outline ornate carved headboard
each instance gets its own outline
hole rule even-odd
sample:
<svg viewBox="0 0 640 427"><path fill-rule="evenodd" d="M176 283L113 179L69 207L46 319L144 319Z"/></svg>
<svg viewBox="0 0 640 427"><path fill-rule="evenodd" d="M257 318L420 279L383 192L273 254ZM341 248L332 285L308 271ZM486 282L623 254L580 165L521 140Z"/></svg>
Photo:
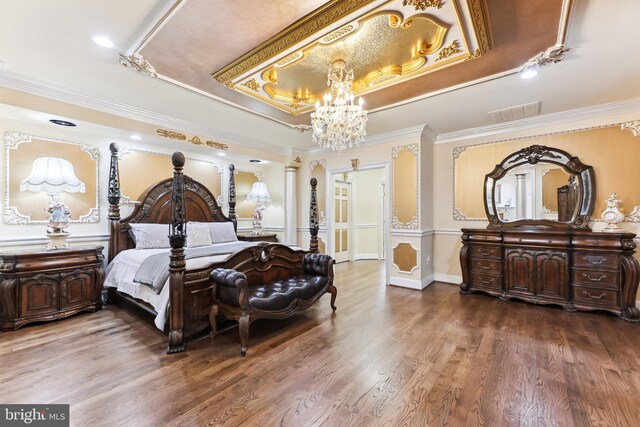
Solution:
<svg viewBox="0 0 640 427"><path fill-rule="evenodd" d="M171 206L173 178L167 178L149 187L140 198L140 202L128 217L120 220L119 203L120 195L117 156L118 146L111 144L111 163L109 185L109 219L110 223L109 262L121 251L136 247L129 233L131 223L148 223L171 224ZM200 222L221 222L232 221L236 227L235 208L235 200L230 203L230 213L229 218L224 214L215 197L203 184L187 176L184 175L186 220ZM233 172L234 166L230 165L231 174L230 187L234 187ZM232 194L235 198L235 188ZM166 231L169 235L169 226Z"/></svg>

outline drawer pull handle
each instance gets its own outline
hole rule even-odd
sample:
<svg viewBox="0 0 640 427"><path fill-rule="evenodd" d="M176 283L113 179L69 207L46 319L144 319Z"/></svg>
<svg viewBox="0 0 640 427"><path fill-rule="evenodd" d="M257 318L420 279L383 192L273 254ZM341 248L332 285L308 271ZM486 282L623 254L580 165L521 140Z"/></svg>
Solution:
<svg viewBox="0 0 640 427"><path fill-rule="evenodd" d="M592 277L585 273L583 273L583 276L587 278L589 280L595 282L599 282L606 278L608 276L605 274L601 275L599 278L596 278Z"/></svg>
<svg viewBox="0 0 640 427"><path fill-rule="evenodd" d="M487 281L480 278L479 277L479 281L483 284L487 285L492 284L494 283L494 279L489 280Z"/></svg>
<svg viewBox="0 0 640 427"><path fill-rule="evenodd" d="M478 264L479 267L485 270L487 270L491 269L491 265L488 265Z"/></svg>
<svg viewBox="0 0 640 427"><path fill-rule="evenodd" d="M486 256L488 256L492 254L492 251L491 250L487 251L483 251L482 249L479 249L480 254Z"/></svg>
<svg viewBox="0 0 640 427"><path fill-rule="evenodd" d="M590 294L588 291L583 290L582 293L593 299L600 299L606 295L606 292L604 292L597 296L595 295Z"/></svg>
<svg viewBox="0 0 640 427"><path fill-rule="evenodd" d="M607 259L603 257L598 260L597 261L585 256L585 257L582 258L593 265L599 265L605 262L606 260Z"/></svg>

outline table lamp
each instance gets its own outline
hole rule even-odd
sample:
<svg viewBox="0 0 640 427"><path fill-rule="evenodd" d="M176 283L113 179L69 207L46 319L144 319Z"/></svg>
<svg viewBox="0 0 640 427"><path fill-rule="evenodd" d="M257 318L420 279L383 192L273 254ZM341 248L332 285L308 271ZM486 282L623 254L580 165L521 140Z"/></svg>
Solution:
<svg viewBox="0 0 640 427"><path fill-rule="evenodd" d="M266 184L267 183L261 182L255 182L252 187L250 193L246 196L246 200L255 201L257 204L253 218L253 230L252 234L256 235L260 235L262 232L262 214L265 209L264 204L271 200Z"/></svg>
<svg viewBox="0 0 640 427"><path fill-rule="evenodd" d="M85 193L85 184L76 177L72 163L64 159L51 157L39 157L34 160L31 174L20 183L20 191L40 192L45 191L50 195L51 199L47 212L51 214L46 235L50 240L46 248L48 250L70 248L66 240L70 234L63 229L69 227L69 210L59 197L62 192L72 193Z"/></svg>

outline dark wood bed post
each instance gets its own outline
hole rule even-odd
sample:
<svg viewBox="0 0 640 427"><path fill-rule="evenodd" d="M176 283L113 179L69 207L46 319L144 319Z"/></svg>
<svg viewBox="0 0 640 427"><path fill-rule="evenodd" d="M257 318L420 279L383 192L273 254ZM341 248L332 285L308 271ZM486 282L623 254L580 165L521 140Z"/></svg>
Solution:
<svg viewBox="0 0 640 427"><path fill-rule="evenodd" d="M185 350L184 322L184 277L186 265L184 248L187 236L186 223L184 178L183 169L185 162L185 157L180 151L172 154L172 162L174 169L174 174L172 186L171 213L169 238L171 247L169 270L170 274L170 325L168 353L177 353Z"/></svg>
<svg viewBox="0 0 640 427"><path fill-rule="evenodd" d="M235 171L235 167L232 163L229 166L230 175L229 180L229 218L232 222L234 226L234 230L235 230L237 234L237 220L235 206L236 208L236 200L235 177L234 178Z"/></svg>
<svg viewBox="0 0 640 427"><path fill-rule="evenodd" d="M118 155L119 146L115 143L111 143L109 147L111 153L110 164L108 188L108 200L109 204L108 217L111 238L108 250L108 263L110 263L118 252L119 242L119 231L121 215L119 206L121 195L119 180Z"/></svg>
<svg viewBox="0 0 640 427"><path fill-rule="evenodd" d="M317 188L317 179L312 177L310 181L311 189L310 212L309 222L310 226L310 252L317 253L319 252L318 239L319 223L318 216L317 193L316 186Z"/></svg>

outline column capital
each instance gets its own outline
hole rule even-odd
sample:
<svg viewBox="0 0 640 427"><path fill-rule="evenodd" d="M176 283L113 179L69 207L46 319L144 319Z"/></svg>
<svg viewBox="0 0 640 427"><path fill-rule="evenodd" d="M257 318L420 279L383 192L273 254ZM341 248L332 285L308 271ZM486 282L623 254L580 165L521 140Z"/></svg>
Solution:
<svg viewBox="0 0 640 427"><path fill-rule="evenodd" d="M285 170L288 172L297 172L297 169L301 168L302 162L300 158L301 157L297 157L287 164L285 164Z"/></svg>

